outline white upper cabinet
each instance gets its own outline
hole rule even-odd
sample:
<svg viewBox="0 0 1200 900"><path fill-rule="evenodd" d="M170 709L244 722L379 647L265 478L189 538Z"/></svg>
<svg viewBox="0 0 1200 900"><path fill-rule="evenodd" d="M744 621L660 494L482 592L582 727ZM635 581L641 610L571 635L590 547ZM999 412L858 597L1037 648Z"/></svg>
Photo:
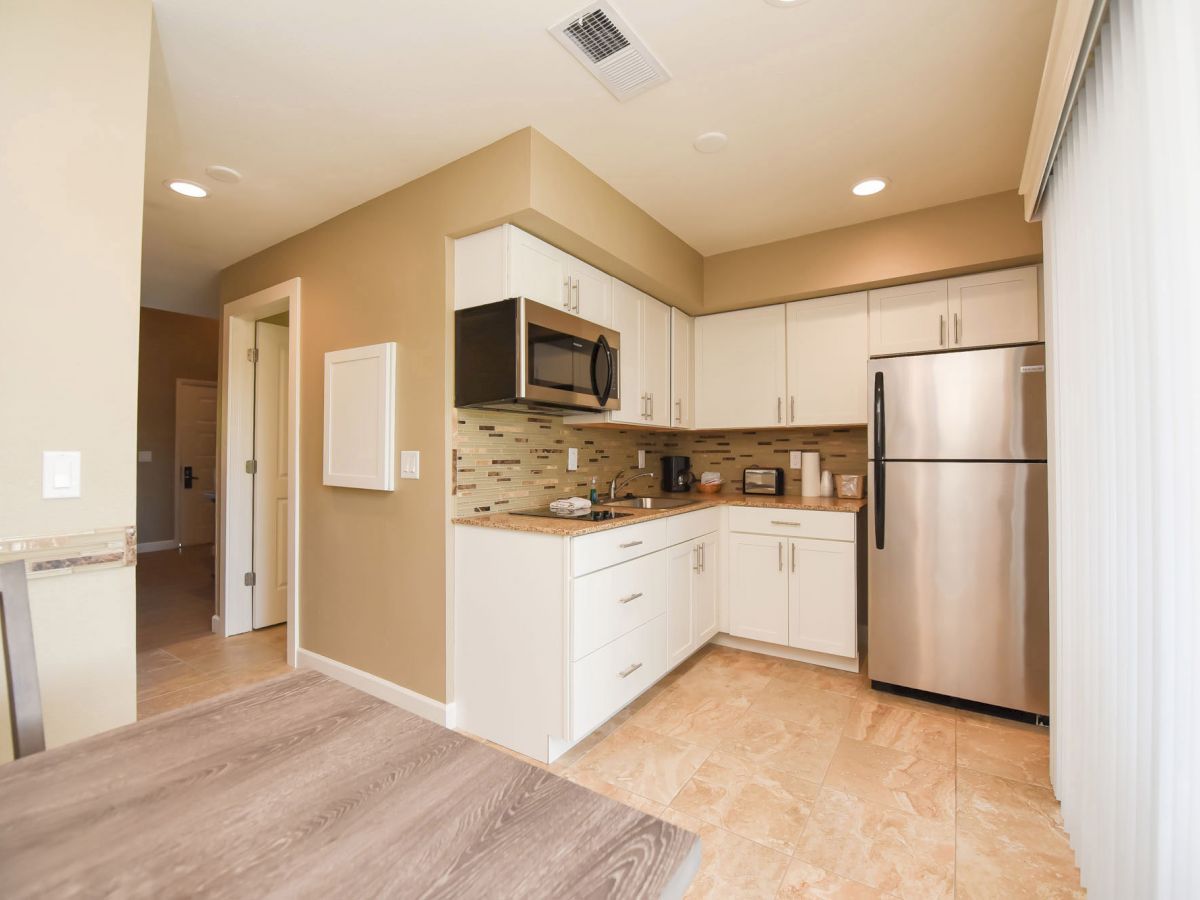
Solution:
<svg viewBox="0 0 1200 900"><path fill-rule="evenodd" d="M785 416L789 425L810 426L867 423L870 399L868 388L868 298L865 292L787 303L786 318L788 373L787 377L788 395Z"/></svg>
<svg viewBox="0 0 1200 900"><path fill-rule="evenodd" d="M785 308L781 304L702 317L695 322L695 428L744 428L785 425L785 402L787 384Z"/></svg>
<svg viewBox="0 0 1200 900"><path fill-rule="evenodd" d="M567 277L570 283L571 302L569 310L584 319L607 326L612 322L612 303L614 279L598 269L573 257L567 256Z"/></svg>
<svg viewBox="0 0 1200 900"><path fill-rule="evenodd" d="M642 335L642 293L622 282L616 280L613 291L612 328L620 333L619 360L619 387L620 409L606 413L586 416L586 421L609 421L645 425L645 405L642 399L644 395L641 383Z"/></svg>
<svg viewBox="0 0 1200 900"><path fill-rule="evenodd" d="M1041 310L1038 265L954 278L948 280L948 293L951 345L957 347L973 347L1032 342L1040 340Z"/></svg>
<svg viewBox="0 0 1200 900"><path fill-rule="evenodd" d="M646 295L642 294L642 339L641 390L644 395L647 409L646 424L664 428L670 426L673 411L671 407L671 308Z"/></svg>
<svg viewBox="0 0 1200 900"><path fill-rule="evenodd" d="M694 330L694 321L691 317L677 309L671 308L671 425L678 428L692 428L694 409L693 392L694 370L693 338Z"/></svg>
<svg viewBox="0 0 1200 900"><path fill-rule="evenodd" d="M946 280L939 280L869 291L870 319L870 355L874 356L938 350L949 347L947 289Z"/></svg>
<svg viewBox="0 0 1200 900"><path fill-rule="evenodd" d="M523 296L548 306L554 306L572 312L574 299L569 289L568 254L537 238L511 226L502 226L508 232L509 262L509 272L508 285L503 297Z"/></svg>

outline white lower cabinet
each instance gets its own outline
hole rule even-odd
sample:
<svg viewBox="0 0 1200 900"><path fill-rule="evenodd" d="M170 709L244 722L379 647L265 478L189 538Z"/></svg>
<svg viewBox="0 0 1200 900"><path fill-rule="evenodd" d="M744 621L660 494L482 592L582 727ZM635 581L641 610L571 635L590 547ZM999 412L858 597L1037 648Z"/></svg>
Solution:
<svg viewBox="0 0 1200 900"><path fill-rule="evenodd" d="M672 547L668 550L667 599L668 668L673 667L683 661L711 638L717 632L717 535L713 533Z"/></svg>
<svg viewBox="0 0 1200 900"><path fill-rule="evenodd" d="M788 590L788 644L795 648L840 656L854 656L856 652L856 569L855 544L848 542L825 540L789 539L790 576Z"/></svg>
<svg viewBox="0 0 1200 900"><path fill-rule="evenodd" d="M580 740L647 689L665 674L667 667L667 618L660 615L572 664L571 687L571 741Z"/></svg>
<svg viewBox="0 0 1200 900"><path fill-rule="evenodd" d="M784 645L788 644L788 575L785 563L787 539L753 534L731 533L729 541L730 576L730 633L735 636Z"/></svg>

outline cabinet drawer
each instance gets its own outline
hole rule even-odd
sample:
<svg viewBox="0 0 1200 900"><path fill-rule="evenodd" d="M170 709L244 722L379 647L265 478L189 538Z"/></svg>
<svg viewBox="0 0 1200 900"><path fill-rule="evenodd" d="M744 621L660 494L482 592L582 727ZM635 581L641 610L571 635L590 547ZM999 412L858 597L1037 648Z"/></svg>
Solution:
<svg viewBox="0 0 1200 900"><path fill-rule="evenodd" d="M578 576L652 553L665 548L666 544L666 533L665 522L661 519L639 524L630 525L572 539L572 575Z"/></svg>
<svg viewBox="0 0 1200 900"><path fill-rule="evenodd" d="M666 551L659 551L632 561L603 569L575 579L572 586L572 633L571 660L577 660L665 612L666 608L667 573Z"/></svg>
<svg viewBox="0 0 1200 900"><path fill-rule="evenodd" d="M666 518L667 538L667 546L671 546L698 538L702 536L718 530L720 524L718 508L709 508Z"/></svg>
<svg viewBox="0 0 1200 900"><path fill-rule="evenodd" d="M828 540L853 541L855 537L855 513L845 512L816 511L735 507L730 509L729 527L731 531Z"/></svg>
<svg viewBox="0 0 1200 900"><path fill-rule="evenodd" d="M667 650L666 615L661 615L572 664L571 705L571 740L578 741L649 687L665 674Z"/></svg>

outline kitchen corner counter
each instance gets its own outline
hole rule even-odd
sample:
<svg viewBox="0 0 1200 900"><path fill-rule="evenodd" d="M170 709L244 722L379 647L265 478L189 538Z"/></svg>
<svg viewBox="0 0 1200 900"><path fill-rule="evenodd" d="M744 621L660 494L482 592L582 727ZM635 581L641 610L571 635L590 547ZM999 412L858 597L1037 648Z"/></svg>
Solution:
<svg viewBox="0 0 1200 900"><path fill-rule="evenodd" d="M747 495L730 493L711 495L690 494L686 496L697 498L697 502L670 509L647 510L620 508L612 510L623 514L620 518L600 522L534 517L502 512L452 518L453 524L568 537L595 533L719 506L730 506L788 510L857 513L865 507L867 500L818 497L805 497L797 495ZM678 498L679 494L663 495Z"/></svg>

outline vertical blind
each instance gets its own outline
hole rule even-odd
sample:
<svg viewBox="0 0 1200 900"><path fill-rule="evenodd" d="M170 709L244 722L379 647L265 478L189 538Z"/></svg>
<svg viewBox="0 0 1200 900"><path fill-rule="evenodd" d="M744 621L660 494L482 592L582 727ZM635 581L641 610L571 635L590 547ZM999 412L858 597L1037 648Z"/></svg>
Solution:
<svg viewBox="0 0 1200 900"><path fill-rule="evenodd" d="M1053 639L1052 766L1063 814L1090 897L1200 897L1200 229L1200 4L1194 0L1113 0L1052 171L1043 203L1050 392Z"/></svg>

